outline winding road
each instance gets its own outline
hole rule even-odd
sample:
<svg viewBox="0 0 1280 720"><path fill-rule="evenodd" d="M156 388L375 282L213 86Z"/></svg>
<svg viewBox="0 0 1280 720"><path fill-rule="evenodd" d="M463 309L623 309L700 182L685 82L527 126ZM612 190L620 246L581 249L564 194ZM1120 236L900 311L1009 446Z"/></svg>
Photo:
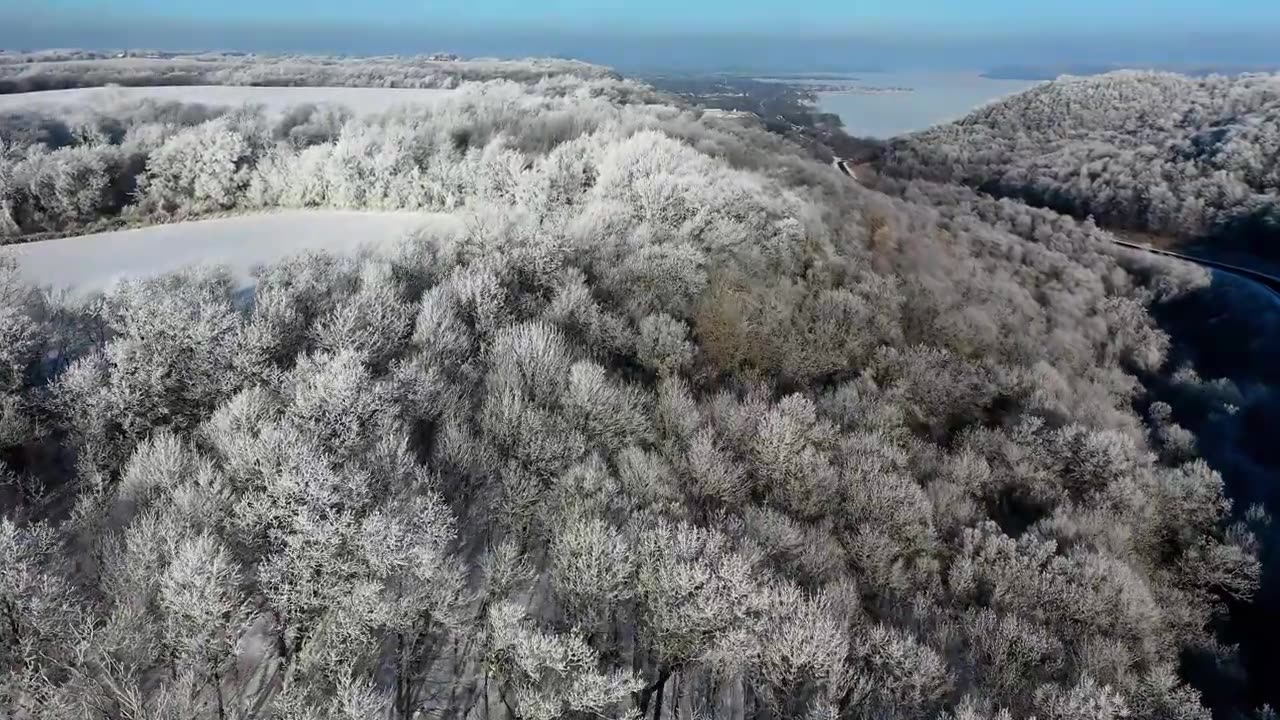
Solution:
<svg viewBox="0 0 1280 720"><path fill-rule="evenodd" d="M1280 277L1244 267L1197 256L1180 253L1122 239L1116 236L1113 241L1117 245L1140 251L1161 255L1178 259L1232 275L1265 288L1276 302L1280 304ZM874 179L875 169L869 164L855 165L838 158L832 163L839 171L859 184L869 185L869 181Z"/></svg>
<svg viewBox="0 0 1280 720"><path fill-rule="evenodd" d="M1118 245L1129 248L1179 259L1236 276L1266 288L1277 302L1280 302L1280 277L1278 277L1240 266L1200 257L1157 248L1147 245L1132 242L1117 238L1113 241Z"/></svg>

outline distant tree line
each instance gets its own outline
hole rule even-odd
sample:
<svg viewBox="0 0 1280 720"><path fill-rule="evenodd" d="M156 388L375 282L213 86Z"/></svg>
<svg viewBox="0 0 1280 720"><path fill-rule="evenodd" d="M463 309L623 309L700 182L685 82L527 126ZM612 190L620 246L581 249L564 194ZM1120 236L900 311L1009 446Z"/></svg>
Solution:
<svg viewBox="0 0 1280 720"><path fill-rule="evenodd" d="M546 77L571 76L586 80L617 77L610 69L572 60L548 59L503 60L483 59L470 60L442 59L438 56L414 57L393 56L368 58L298 55L271 56L209 53L190 55L150 53L121 53L124 57L85 51L0 55L0 94L117 85L125 86L190 85L385 87L392 88L453 88L464 82L506 79L515 82L535 82Z"/></svg>
<svg viewBox="0 0 1280 720"><path fill-rule="evenodd" d="M895 140L883 162L885 171L900 177L959 183L1001 196L1012 197L1082 218L1090 215L1106 226L1180 238L1206 238L1226 249L1280 260L1280 80L1271 75L1189 77L1176 74L1126 71L1085 78L1063 78L981 108L962 120Z"/></svg>
<svg viewBox="0 0 1280 720"><path fill-rule="evenodd" d="M624 82L566 80L530 88L501 83L469 89L438 109L359 122L332 108L307 108L270 122L259 113L148 105L123 112L116 131L102 117L85 126L35 122L6 167L9 219L21 229L76 224L127 196L126 212L180 215L224 208L295 206L453 208L467 218L460 229L420 235L393 253L357 257L303 256L261 270L248 299L219 271L196 271L124 285L71 305L25 286L10 263L0 267L0 507L0 706L13 718L691 718L1208 719L1211 714L1177 670L1188 652L1231 667L1234 653L1212 634L1229 603L1254 592L1265 512L1232 507L1189 433L1162 411L1140 413L1137 374L1161 369L1169 346L1146 307L1204 281L1118 260L1089 226L1007 204L973 204L921 182L893 197L863 189L762 130L647 101Z"/></svg>

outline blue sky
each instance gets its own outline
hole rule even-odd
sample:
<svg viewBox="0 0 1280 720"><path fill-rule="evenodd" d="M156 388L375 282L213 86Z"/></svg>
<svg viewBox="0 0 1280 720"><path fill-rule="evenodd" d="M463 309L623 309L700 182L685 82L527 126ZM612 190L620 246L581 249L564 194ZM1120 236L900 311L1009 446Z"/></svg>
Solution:
<svg viewBox="0 0 1280 720"><path fill-rule="evenodd" d="M442 29L475 30L484 28L534 31L585 30L661 32L925 32L946 35L976 35L996 33L1198 29L1215 31L1280 29L1280 0L638 0L6 0L2 3L26 12L83 19L162 18L166 20L225 23L309 22L318 24L421 25Z"/></svg>
<svg viewBox="0 0 1280 720"><path fill-rule="evenodd" d="M627 70L864 71L874 69L987 69L1009 65L1056 66L1091 64L1179 67L1280 66L1280 0L0 0L0 48L66 47L333 53L360 55L448 51L467 56L570 56Z"/></svg>

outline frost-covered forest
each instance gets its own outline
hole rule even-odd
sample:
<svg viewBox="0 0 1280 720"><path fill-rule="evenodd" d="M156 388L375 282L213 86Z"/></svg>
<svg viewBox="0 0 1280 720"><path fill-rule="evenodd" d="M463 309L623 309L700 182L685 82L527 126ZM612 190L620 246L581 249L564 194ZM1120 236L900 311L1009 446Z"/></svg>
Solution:
<svg viewBox="0 0 1280 720"><path fill-rule="evenodd" d="M1182 238L1209 238L1225 248L1280 260L1280 76L1260 74L1196 78L1167 73L1125 71L1092 77L1060 79L978 110L964 119L895 141L885 160L885 171L903 177L962 183L998 195L1018 198L1079 217L1092 216L1107 226Z"/></svg>
<svg viewBox="0 0 1280 720"><path fill-rule="evenodd" d="M82 231L113 222L144 223L236 209L303 207L379 209L451 209L467 203L510 195L519 188L511 179L527 162L580 135L609 124L636 122L614 103L656 98L648 87L625 81L549 78L527 85L506 81L465 84L437 107L407 109L400 113L358 118L345 105L306 103L279 115L250 106L229 108L142 100L111 108L60 107L0 113L0 238L45 233ZM559 152L569 157L575 150L567 145Z"/></svg>
<svg viewBox="0 0 1280 720"><path fill-rule="evenodd" d="M778 136L667 104L646 88L623 80L559 78L533 84L481 83L422 113L355 120L332 108L303 108L278 120L253 111L147 104L86 118L10 117L0 174L10 233L77 229L113 213L154 219L275 206L450 209L466 219L456 230L421 232L393 252L352 257L304 256L262 269L248 296L215 268L124 284L91 302L71 305L23 284L11 263L0 267L0 473L5 478L0 538L0 706L12 718L772 718L1149 720L1210 718L1201 693L1180 676L1180 660L1193 655L1235 673L1234 653L1213 634L1229 603L1247 599L1258 584L1258 538L1271 521L1259 508L1232 507L1192 434L1144 392L1140 377L1164 370L1169 342L1147 310L1207 282L1197 270L1121 253L1090 223L919 181L890 196L857 186Z"/></svg>
<svg viewBox="0 0 1280 720"><path fill-rule="evenodd" d="M466 59L434 56L416 57L393 56L366 58L307 55L257 55L209 53L182 55L151 53L119 53L124 56L84 51L46 51L31 53L0 53L0 94L113 85L129 86L186 85L310 86L413 88L453 88L464 82L503 79L518 82L534 82L545 77L570 76L586 80L617 76L609 69L577 61L539 58L522 60Z"/></svg>

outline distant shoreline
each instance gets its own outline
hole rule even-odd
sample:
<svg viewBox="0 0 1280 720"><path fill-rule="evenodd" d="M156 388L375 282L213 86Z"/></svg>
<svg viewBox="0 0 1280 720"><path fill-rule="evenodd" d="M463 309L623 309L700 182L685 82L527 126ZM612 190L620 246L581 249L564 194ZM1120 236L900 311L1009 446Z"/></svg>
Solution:
<svg viewBox="0 0 1280 720"><path fill-rule="evenodd" d="M898 86L886 87L867 86L849 87L841 87L837 86L827 87L820 87L814 87L812 91L830 94L859 95L907 94L916 92L914 88Z"/></svg>
<svg viewBox="0 0 1280 720"><path fill-rule="evenodd" d="M1052 81L1065 75L1076 76L1090 76L1125 70L1145 70L1177 73L1194 77L1201 77L1209 75L1239 75L1249 73L1270 73L1280 71L1280 65L1189 65L1136 63L1132 64L1079 64L1034 66L1030 65L1024 66L1019 65L999 66L982 73L981 77L996 80Z"/></svg>
<svg viewBox="0 0 1280 720"><path fill-rule="evenodd" d="M865 78L851 76L844 78L845 82L840 84L833 83L827 78L812 76L786 77L774 76L754 76L750 79L759 82L786 84L813 93L821 93L863 95L898 94L915 92L915 88L904 86L888 86L857 84Z"/></svg>

